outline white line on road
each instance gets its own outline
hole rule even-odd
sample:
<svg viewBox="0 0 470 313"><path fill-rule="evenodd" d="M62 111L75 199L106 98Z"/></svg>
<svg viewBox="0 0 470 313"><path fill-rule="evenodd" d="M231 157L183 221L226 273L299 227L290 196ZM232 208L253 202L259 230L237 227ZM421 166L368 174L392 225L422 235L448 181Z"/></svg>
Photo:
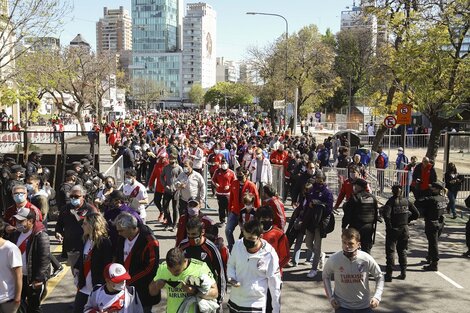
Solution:
<svg viewBox="0 0 470 313"><path fill-rule="evenodd" d="M435 272L435 273L451 284L455 287L459 289L464 289L464 287L463 287L454 281L453 280L442 273L438 271Z"/></svg>

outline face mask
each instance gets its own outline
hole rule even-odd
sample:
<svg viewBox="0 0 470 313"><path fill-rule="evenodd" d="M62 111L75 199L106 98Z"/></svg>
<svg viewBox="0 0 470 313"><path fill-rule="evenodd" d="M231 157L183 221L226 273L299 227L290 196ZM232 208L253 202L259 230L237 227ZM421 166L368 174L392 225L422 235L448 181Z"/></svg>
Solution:
<svg viewBox="0 0 470 313"><path fill-rule="evenodd" d="M246 238L243 238L243 243L244 245L247 249L251 249L255 247L256 243L256 241L247 240Z"/></svg>
<svg viewBox="0 0 470 313"><path fill-rule="evenodd" d="M185 167L184 166L183 171L185 174L189 174L189 168Z"/></svg>
<svg viewBox="0 0 470 313"><path fill-rule="evenodd" d="M261 222L263 226L263 229L265 232L270 230L273 224L274 223L270 220L268 221L263 221Z"/></svg>
<svg viewBox="0 0 470 313"><path fill-rule="evenodd" d="M190 216L194 216L198 215L199 211L199 208L195 207L191 208L192 207L188 207L188 215Z"/></svg>
<svg viewBox="0 0 470 313"><path fill-rule="evenodd" d="M262 154L258 154L256 155L257 159L261 160L263 155Z"/></svg>
<svg viewBox="0 0 470 313"><path fill-rule="evenodd" d="M355 180L357 177L355 173L351 173L350 175L350 179Z"/></svg>
<svg viewBox="0 0 470 313"><path fill-rule="evenodd" d="M21 203L25 201L25 194L16 194L15 193L14 198L15 203Z"/></svg>
<svg viewBox="0 0 470 313"><path fill-rule="evenodd" d="M237 175L236 178L237 176L237 180L242 181L243 181L244 177L243 175Z"/></svg>
<svg viewBox="0 0 470 313"><path fill-rule="evenodd" d="M343 253L346 257L351 258L352 258L357 250L358 249L346 249L348 250L343 250Z"/></svg>
<svg viewBox="0 0 470 313"><path fill-rule="evenodd" d="M124 184L128 185L132 185L132 179L128 178L125 178L124 183Z"/></svg>
<svg viewBox="0 0 470 313"><path fill-rule="evenodd" d="M313 176L314 174L314 170L308 169L307 172L308 174Z"/></svg>
<svg viewBox="0 0 470 313"><path fill-rule="evenodd" d="M70 201L70 204L71 202L72 206L77 207L80 205L80 199L78 198L79 199L72 198Z"/></svg>
<svg viewBox="0 0 470 313"><path fill-rule="evenodd" d="M126 285L126 281L125 281L118 283L114 283L112 288L114 289L112 290L118 291L122 291L124 290Z"/></svg>
<svg viewBox="0 0 470 313"><path fill-rule="evenodd" d="M24 232L26 229L26 227L22 224L17 224L16 226L16 230L20 232Z"/></svg>
<svg viewBox="0 0 470 313"><path fill-rule="evenodd" d="M188 238L188 239L190 246L199 246L201 243L201 239L200 237L197 237L193 238Z"/></svg>
<svg viewBox="0 0 470 313"><path fill-rule="evenodd" d="M227 170L228 168L228 164L227 163L223 163L221 166L221 167L223 170Z"/></svg>
<svg viewBox="0 0 470 313"><path fill-rule="evenodd" d="M28 193L32 193L34 190L34 188L32 184L26 184L26 186Z"/></svg>
<svg viewBox="0 0 470 313"><path fill-rule="evenodd" d="M253 207L253 205L249 204L251 205L245 205L245 207L247 210L251 210Z"/></svg>
<svg viewBox="0 0 470 313"><path fill-rule="evenodd" d="M112 188L114 184L112 183L107 182L105 185L107 189L108 189Z"/></svg>

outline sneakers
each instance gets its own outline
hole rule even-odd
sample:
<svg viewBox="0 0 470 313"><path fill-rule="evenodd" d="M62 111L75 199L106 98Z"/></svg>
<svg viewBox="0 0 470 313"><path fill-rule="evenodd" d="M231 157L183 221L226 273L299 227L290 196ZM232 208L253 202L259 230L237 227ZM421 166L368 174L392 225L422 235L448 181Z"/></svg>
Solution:
<svg viewBox="0 0 470 313"><path fill-rule="evenodd" d="M164 231L168 231L170 227L169 225L165 225L164 230Z"/></svg>
<svg viewBox="0 0 470 313"><path fill-rule="evenodd" d="M57 277L64 269L63 265L62 267L61 265L60 267L53 271L51 275L51 278Z"/></svg>
<svg viewBox="0 0 470 313"><path fill-rule="evenodd" d="M392 274L390 273L386 273L384 276L385 283L386 282L392 282Z"/></svg>
<svg viewBox="0 0 470 313"><path fill-rule="evenodd" d="M298 264L294 261L289 261L289 264L288 262L287 267L296 267L297 265Z"/></svg>
<svg viewBox="0 0 470 313"><path fill-rule="evenodd" d="M320 258L318 266L319 269L322 270L325 263L326 254L323 252L321 252Z"/></svg>
<svg viewBox="0 0 470 313"><path fill-rule="evenodd" d="M425 266L423 266L423 270L426 271L438 271L438 267L436 262L431 262L429 265Z"/></svg>
<svg viewBox="0 0 470 313"><path fill-rule="evenodd" d="M314 269L311 269L307 275L308 278L313 278L317 275L318 271Z"/></svg>
<svg viewBox="0 0 470 313"><path fill-rule="evenodd" d="M469 250L461 255L464 257L470 257L470 250Z"/></svg>

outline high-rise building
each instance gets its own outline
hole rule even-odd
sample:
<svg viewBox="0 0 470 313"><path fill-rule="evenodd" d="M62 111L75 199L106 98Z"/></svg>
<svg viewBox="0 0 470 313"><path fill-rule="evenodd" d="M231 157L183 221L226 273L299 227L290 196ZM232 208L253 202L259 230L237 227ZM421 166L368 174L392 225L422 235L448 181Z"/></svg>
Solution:
<svg viewBox="0 0 470 313"><path fill-rule="evenodd" d="M132 0L132 7L133 36L132 57L133 78L141 78L155 81L163 85L164 89L164 99L174 101L182 101L183 92L182 91L182 41L181 30L182 26L183 0Z"/></svg>
<svg viewBox="0 0 470 313"><path fill-rule="evenodd" d="M371 31L372 37L371 36L372 41L371 44L374 50L377 50L377 47L386 42L387 38L387 30L386 23L382 22L378 20L376 15L368 13L366 14L367 8L376 6L375 0L362 0L359 6L356 5L356 1L354 0L352 7L347 10L341 12L341 23L340 30L366 30Z"/></svg>
<svg viewBox="0 0 470 313"><path fill-rule="evenodd" d="M235 83L239 81L240 77L240 67L238 63L238 62L230 60L225 60L224 57L217 57L216 60L216 81L219 82L230 82Z"/></svg>
<svg viewBox="0 0 470 313"><path fill-rule="evenodd" d="M72 47L77 47L84 48L90 50L91 48L90 44L83 38L81 34L77 34L72 41L70 41L69 45Z"/></svg>
<svg viewBox="0 0 470 313"><path fill-rule="evenodd" d="M183 91L185 99L193 84L199 84L205 89L214 86L216 82L216 54L215 50L216 44L216 13L210 5L202 2L187 4L186 15L183 20Z"/></svg>
<svg viewBox="0 0 470 313"><path fill-rule="evenodd" d="M107 51L119 54L123 51L132 50L132 27L131 18L128 11L124 9L121 5L118 9L109 9L104 6L103 13L103 17L96 24L96 46L98 54L100 54Z"/></svg>

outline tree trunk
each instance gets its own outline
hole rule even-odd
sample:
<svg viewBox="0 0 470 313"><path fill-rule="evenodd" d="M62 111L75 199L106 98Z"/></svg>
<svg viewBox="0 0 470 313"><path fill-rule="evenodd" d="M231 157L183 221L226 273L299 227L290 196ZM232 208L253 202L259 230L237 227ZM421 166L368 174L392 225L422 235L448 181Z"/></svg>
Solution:
<svg viewBox="0 0 470 313"><path fill-rule="evenodd" d="M447 122L443 120L438 118L432 118L434 119L430 119L430 120L432 124L432 128L429 140L429 142L427 150L426 155L429 159L434 160L436 159L439 147L441 132L446 126Z"/></svg>
<svg viewBox="0 0 470 313"><path fill-rule="evenodd" d="M75 116L78 120L81 130L81 135L84 136L86 135L86 131L85 124L83 117L80 113L76 112L78 113L75 113Z"/></svg>
<svg viewBox="0 0 470 313"><path fill-rule="evenodd" d="M377 150L380 145L380 144L388 129L382 124L381 124L375 135L372 146L371 150L373 151L377 151Z"/></svg>

